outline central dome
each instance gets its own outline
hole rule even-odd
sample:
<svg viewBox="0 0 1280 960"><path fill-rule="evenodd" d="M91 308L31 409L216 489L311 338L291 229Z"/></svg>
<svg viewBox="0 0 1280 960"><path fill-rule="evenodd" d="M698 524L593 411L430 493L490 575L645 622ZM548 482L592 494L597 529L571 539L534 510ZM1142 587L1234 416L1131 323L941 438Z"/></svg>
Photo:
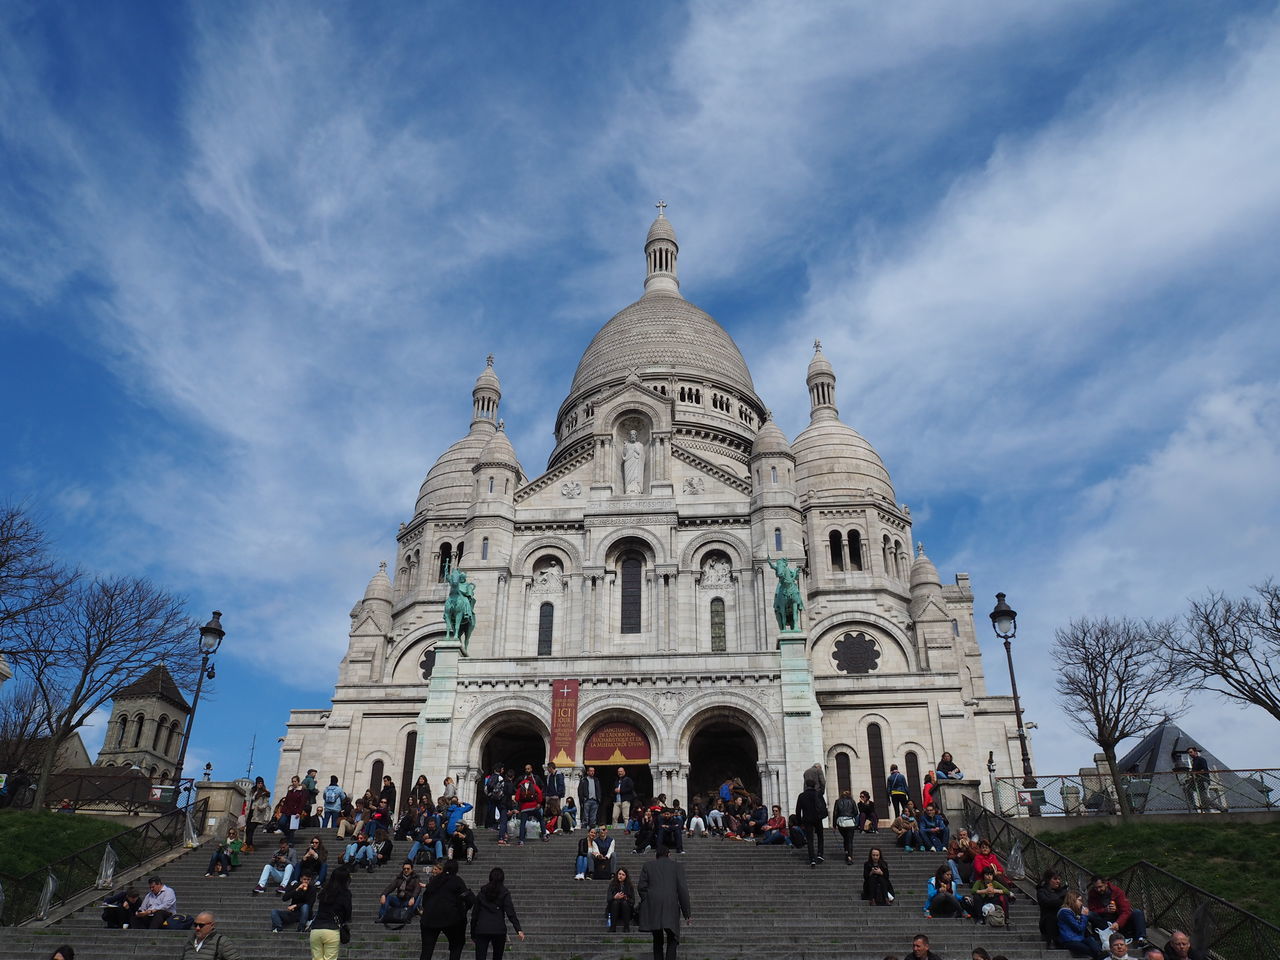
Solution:
<svg viewBox="0 0 1280 960"><path fill-rule="evenodd" d="M730 335L710 316L679 296L650 293L620 311L597 332L579 362L569 394L576 397L589 390L626 377L633 368L640 374L672 373L721 382L748 397L754 397L754 386L746 362Z"/></svg>

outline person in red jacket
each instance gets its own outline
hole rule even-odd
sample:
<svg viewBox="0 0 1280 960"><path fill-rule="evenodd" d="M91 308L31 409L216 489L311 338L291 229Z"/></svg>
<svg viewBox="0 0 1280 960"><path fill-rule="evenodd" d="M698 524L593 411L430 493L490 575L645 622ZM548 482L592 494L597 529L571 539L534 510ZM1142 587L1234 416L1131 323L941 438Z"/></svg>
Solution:
<svg viewBox="0 0 1280 960"><path fill-rule="evenodd" d="M1108 938L1113 932L1120 932L1142 944L1146 942L1146 924L1144 912L1132 907L1124 891L1118 886L1099 876L1094 876L1091 880L1087 897L1088 917L1093 926L1103 932L1100 938Z"/></svg>
<svg viewBox="0 0 1280 960"><path fill-rule="evenodd" d="M545 827L542 811L542 805L544 801L544 793L533 776L528 773L517 786L514 798L519 813L520 823L518 845L524 845L526 835L527 823L532 819L538 822L541 839L545 841L549 840Z"/></svg>
<svg viewBox="0 0 1280 960"><path fill-rule="evenodd" d="M302 826L302 821L307 811L308 805L308 793L302 786L298 777L294 776L282 802L279 817L280 828L292 846L294 838L294 832Z"/></svg>

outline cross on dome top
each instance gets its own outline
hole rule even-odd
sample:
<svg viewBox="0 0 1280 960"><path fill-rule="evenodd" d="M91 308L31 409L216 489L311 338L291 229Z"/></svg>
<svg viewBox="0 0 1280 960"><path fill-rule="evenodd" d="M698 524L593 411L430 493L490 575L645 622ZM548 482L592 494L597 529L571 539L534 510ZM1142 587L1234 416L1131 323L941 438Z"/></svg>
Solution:
<svg viewBox="0 0 1280 960"><path fill-rule="evenodd" d="M486 356L486 365L491 368L494 364L495 360L495 355L491 353Z"/></svg>
<svg viewBox="0 0 1280 960"><path fill-rule="evenodd" d="M816 353L821 351L821 339L814 339L814 347Z"/></svg>
<svg viewBox="0 0 1280 960"><path fill-rule="evenodd" d="M664 217L664 212L667 205L664 200L660 199L655 205L659 211L658 214L659 217Z"/></svg>

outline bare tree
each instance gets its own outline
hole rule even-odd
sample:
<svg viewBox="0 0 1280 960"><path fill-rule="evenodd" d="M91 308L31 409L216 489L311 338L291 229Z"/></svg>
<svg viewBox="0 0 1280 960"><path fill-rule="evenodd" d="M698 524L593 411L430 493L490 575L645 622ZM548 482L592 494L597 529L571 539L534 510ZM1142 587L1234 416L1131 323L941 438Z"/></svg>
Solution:
<svg viewBox="0 0 1280 960"><path fill-rule="evenodd" d="M47 758L53 759L68 737L83 726L93 713L121 688L136 681L157 664L165 664L180 687L190 688L198 667L193 654L196 623L184 613L184 601L137 577L115 577L78 583L62 603L33 611L6 632L4 648L17 668L36 687L44 704L49 706ZM53 763L43 763L33 804L37 809L44 804Z"/></svg>
<svg viewBox="0 0 1280 960"><path fill-rule="evenodd" d="M1116 746L1124 740L1143 733L1162 720L1175 718L1186 710L1182 701L1172 701L1164 646L1177 627L1173 620L1090 619L1083 618L1056 632L1053 655L1057 670L1057 697L1074 724L1106 754L1122 815L1129 816L1133 811L1117 767Z"/></svg>
<svg viewBox="0 0 1280 960"><path fill-rule="evenodd" d="M30 771L37 769L48 745L44 741L48 734L48 711L38 688L29 680L16 680L5 684L0 693L0 770L12 773L19 770Z"/></svg>
<svg viewBox="0 0 1280 960"><path fill-rule="evenodd" d="M1241 704L1258 706L1280 721L1280 586L1270 579L1253 588L1255 595L1234 599L1213 591L1204 600L1193 600L1186 621L1186 632L1172 634L1165 643L1171 668L1186 689L1212 691Z"/></svg>
<svg viewBox="0 0 1280 960"><path fill-rule="evenodd" d="M24 508L14 504L0 504L0 634L10 625L29 615L63 601L78 578L77 572L64 566L50 556L49 543L44 532Z"/></svg>

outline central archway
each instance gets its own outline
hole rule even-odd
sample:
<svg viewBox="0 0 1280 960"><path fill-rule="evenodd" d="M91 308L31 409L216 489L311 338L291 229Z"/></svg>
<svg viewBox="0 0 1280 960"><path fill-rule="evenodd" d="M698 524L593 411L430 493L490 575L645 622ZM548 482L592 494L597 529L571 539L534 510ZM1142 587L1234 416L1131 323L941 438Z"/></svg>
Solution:
<svg viewBox="0 0 1280 960"><path fill-rule="evenodd" d="M517 777L522 773L526 764L530 764L538 775L542 773L546 755L546 741L540 727L532 717L523 718L521 714L512 713L504 717L491 728L485 738L481 752L482 775L476 790L476 823L488 826L492 821L489 811L489 803L483 792L483 780L499 763L504 766L509 777L514 770Z"/></svg>
<svg viewBox="0 0 1280 960"><path fill-rule="evenodd" d="M690 804L699 803L706 809L707 800L716 796L721 785L727 779L739 779L746 790L757 796L762 794L758 765L758 750L755 737L742 723L723 717L716 717L700 726L690 741L689 752L690 769L688 787Z"/></svg>
<svg viewBox="0 0 1280 960"><path fill-rule="evenodd" d="M597 725L584 741L583 752L583 767L596 767L603 797L600 818L608 823L611 819L613 791L618 778L617 769L622 768L634 783L635 801L646 802L653 798L653 779L650 766L651 748L649 737L641 728L627 721L614 720Z"/></svg>

